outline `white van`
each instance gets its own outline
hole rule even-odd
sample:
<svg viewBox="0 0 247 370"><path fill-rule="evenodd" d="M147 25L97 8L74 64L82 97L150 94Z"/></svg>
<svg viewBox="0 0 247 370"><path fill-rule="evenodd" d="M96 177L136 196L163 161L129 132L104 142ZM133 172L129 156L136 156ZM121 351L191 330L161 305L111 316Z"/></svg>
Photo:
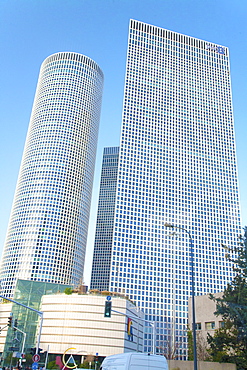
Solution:
<svg viewBox="0 0 247 370"><path fill-rule="evenodd" d="M168 370L168 366L167 361L165 357L160 355L154 355L146 353L131 352L125 353L114 355L109 356L104 359L101 365L101 370Z"/></svg>

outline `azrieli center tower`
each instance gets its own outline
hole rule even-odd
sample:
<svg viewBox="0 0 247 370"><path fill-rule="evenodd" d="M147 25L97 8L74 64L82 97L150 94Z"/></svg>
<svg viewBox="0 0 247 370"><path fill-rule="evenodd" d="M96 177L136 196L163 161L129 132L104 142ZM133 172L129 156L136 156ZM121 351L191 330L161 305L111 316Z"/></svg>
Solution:
<svg viewBox="0 0 247 370"><path fill-rule="evenodd" d="M196 295L222 291L233 278L232 266L225 258L223 244L233 247L237 245L237 238L241 231L241 226L236 156L228 47L201 40L137 21L130 20L121 135L111 257L108 261L110 276L107 284L110 290L126 294L144 311L147 319L156 322L157 335L155 345L157 354L175 350L177 358L185 359L187 354L188 299L191 295L190 245L187 233L164 227L168 223L186 229L193 237L195 290ZM152 351L152 330L147 325L144 340L144 351ZM97 272L100 276L100 261L93 263L92 275L97 283ZM100 234L97 234L97 248L100 250ZM104 237L102 233L101 245L104 249Z"/></svg>
<svg viewBox="0 0 247 370"><path fill-rule="evenodd" d="M42 63L20 170L4 248L1 269L1 282L2 294L12 296L18 279L77 285L82 282L94 170L100 116L103 82L103 73L97 64L89 58L81 54L70 52L61 52L50 56Z"/></svg>

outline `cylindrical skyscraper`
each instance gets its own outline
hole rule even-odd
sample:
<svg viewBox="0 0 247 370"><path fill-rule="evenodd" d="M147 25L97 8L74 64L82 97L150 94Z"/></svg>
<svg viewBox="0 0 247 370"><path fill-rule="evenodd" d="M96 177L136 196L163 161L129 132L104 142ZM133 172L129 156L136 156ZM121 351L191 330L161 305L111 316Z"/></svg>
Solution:
<svg viewBox="0 0 247 370"><path fill-rule="evenodd" d="M83 274L87 234L99 123L103 83L103 73L96 63L89 58L80 54L68 52L63 52L49 56L42 64L21 166L7 234L1 269L1 282L2 292L7 296L11 296L18 278L39 281L69 284L78 284Z"/></svg>

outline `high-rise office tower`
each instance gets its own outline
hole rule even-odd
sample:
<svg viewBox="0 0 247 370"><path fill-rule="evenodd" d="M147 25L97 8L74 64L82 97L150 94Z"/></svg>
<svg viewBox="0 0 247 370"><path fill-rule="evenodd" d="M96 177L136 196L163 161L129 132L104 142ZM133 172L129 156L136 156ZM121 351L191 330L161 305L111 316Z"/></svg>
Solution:
<svg viewBox="0 0 247 370"><path fill-rule="evenodd" d="M114 218L116 194L117 174L118 169L119 147L111 147L107 148L104 148L101 177L99 197L97 218L96 227L92 270L91 283L91 290L96 288L101 291L108 290L109 288L110 271L113 233Z"/></svg>
<svg viewBox="0 0 247 370"><path fill-rule="evenodd" d="M78 284L83 276L84 262L95 160L103 83L103 73L96 63L84 55L68 52L61 52L48 57L42 64L21 166L3 255L1 271L1 286L5 295L12 295L17 278L40 281L69 284Z"/></svg>
<svg viewBox="0 0 247 370"><path fill-rule="evenodd" d="M110 277L108 284L111 290L124 292L144 310L147 319L156 321L157 329L156 352L166 352L175 348L180 359L186 357L187 317L188 298L191 294L190 247L187 232L171 233L172 229L165 228L164 222L185 228L192 235L194 246L195 293L200 295L223 290L233 275L231 265L226 259L221 243L231 246L236 245L240 229L240 213L234 131L229 59L229 51L227 47L180 34L137 21L131 19L129 34L118 176ZM145 350L151 350L151 332L147 327L144 342Z"/></svg>

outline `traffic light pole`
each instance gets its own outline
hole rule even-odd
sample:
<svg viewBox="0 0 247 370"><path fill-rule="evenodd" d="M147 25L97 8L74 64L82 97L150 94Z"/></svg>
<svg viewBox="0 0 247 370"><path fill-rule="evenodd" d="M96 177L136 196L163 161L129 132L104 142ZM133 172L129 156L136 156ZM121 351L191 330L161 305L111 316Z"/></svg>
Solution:
<svg viewBox="0 0 247 370"><path fill-rule="evenodd" d="M25 305L19 302L13 300L9 298L2 295L0 295L0 298L5 299L11 302L21 306L30 310L37 313L40 317L40 326L38 335L37 339L36 348L36 354L38 354L38 350L39 348L41 335L43 323L43 312L39 311L35 309Z"/></svg>
<svg viewBox="0 0 247 370"><path fill-rule="evenodd" d="M22 333L24 337L23 340L21 352L21 355L24 354L25 343L26 339L26 333L18 328L18 327L13 326L13 330L14 329ZM22 363L22 356L20 360L20 366Z"/></svg>

